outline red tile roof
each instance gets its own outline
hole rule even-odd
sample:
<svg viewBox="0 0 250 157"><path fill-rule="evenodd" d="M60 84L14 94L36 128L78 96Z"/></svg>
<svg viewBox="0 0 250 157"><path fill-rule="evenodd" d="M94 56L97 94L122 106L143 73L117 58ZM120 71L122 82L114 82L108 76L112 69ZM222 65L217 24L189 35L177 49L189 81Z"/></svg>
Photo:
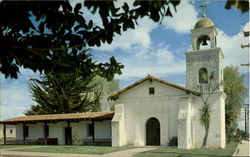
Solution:
<svg viewBox="0 0 250 157"><path fill-rule="evenodd" d="M113 118L114 114L114 112L93 112L89 113L77 113L63 114L59 114L41 115L34 115L18 117L13 118L5 120L0 121L0 123L12 124L16 123L31 122L36 122L55 121L63 121L72 120L70 121L79 120L110 120Z"/></svg>
<svg viewBox="0 0 250 157"><path fill-rule="evenodd" d="M184 87L180 86L164 80L162 80L156 77L149 75L143 78L144 79L139 80L125 88L122 89L114 93L108 97L108 99L115 100L119 97L118 96L131 88L132 88L138 85L147 80L154 80L166 85L182 90L186 92L187 93L191 93L195 95L199 95L199 92L193 91Z"/></svg>

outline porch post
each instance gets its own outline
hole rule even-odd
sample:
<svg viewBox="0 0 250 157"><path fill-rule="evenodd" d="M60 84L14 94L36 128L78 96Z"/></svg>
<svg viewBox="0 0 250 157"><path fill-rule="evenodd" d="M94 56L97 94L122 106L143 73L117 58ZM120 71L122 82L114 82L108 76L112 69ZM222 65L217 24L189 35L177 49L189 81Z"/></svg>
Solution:
<svg viewBox="0 0 250 157"><path fill-rule="evenodd" d="M67 122L67 126L69 129L70 125L70 122L68 120Z"/></svg>
<svg viewBox="0 0 250 157"><path fill-rule="evenodd" d="M4 125L3 131L4 139L4 144L6 144L6 124L4 122L3 126Z"/></svg>
<svg viewBox="0 0 250 157"><path fill-rule="evenodd" d="M94 119L92 119L93 132L92 137L92 142L95 142L95 126Z"/></svg>
<svg viewBox="0 0 250 157"><path fill-rule="evenodd" d="M64 136L68 136L66 138L67 140L65 141L67 141L66 144L67 145L72 145L72 128L70 126L70 121L67 121L67 128L68 132L67 130L67 135Z"/></svg>
<svg viewBox="0 0 250 157"><path fill-rule="evenodd" d="M26 136L26 126L24 122L23 124L23 144L25 144Z"/></svg>
<svg viewBox="0 0 250 157"><path fill-rule="evenodd" d="M47 135L48 137L46 130L47 124L48 123L44 122L44 137L45 145L47 145Z"/></svg>

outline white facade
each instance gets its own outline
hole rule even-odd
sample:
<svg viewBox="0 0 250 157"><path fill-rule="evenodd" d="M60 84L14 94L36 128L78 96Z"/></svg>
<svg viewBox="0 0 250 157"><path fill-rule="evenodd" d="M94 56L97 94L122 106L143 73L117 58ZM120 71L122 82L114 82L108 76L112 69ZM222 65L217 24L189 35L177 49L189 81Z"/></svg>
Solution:
<svg viewBox="0 0 250 157"><path fill-rule="evenodd" d="M138 146L146 146L146 124L149 118L155 118L159 120L160 124L160 145L168 145L169 140L173 137L178 137L178 144L179 148L187 148L185 149L201 147L203 138L205 134L204 127L200 125L199 118L199 110L202 105L201 98L192 94L188 94L184 91L161 83L156 80L147 79L143 82L121 94L116 101L118 103L116 106L115 115L112 121L112 146L125 146L129 145ZM223 92L217 92L208 100L212 107L212 118L209 133L207 147L218 147L225 148L225 129L224 104L225 96ZM155 90L155 95L149 95L149 88L154 86Z"/></svg>
<svg viewBox="0 0 250 157"><path fill-rule="evenodd" d="M114 122L114 117L112 123L113 128L113 123L125 123L123 124L118 124L122 127L116 129L112 128L112 138L112 142L113 146L122 146L126 145L145 146L146 144L146 124L147 120L153 117L158 119L160 123L160 138L161 136L160 145L167 145L170 138L177 136L177 126L178 108L179 100L184 97L188 97L186 93L173 87L170 87L156 81L150 81L148 80L120 95L117 101L120 105L116 105L115 117L117 113L117 108L124 108L120 112L121 116L120 121ZM124 136L119 138L121 141L119 145L115 145L116 136L113 135L114 134L118 134L120 131L120 136ZM148 90L149 87L155 87L155 95L149 95Z"/></svg>
<svg viewBox="0 0 250 157"><path fill-rule="evenodd" d="M195 27L192 31L192 51L186 52L187 72L186 76L187 88L181 87L149 75L124 89L109 97L116 101L115 114L112 123L112 146L122 146L131 145L135 146L156 145L168 145L171 138L178 137L178 148L188 149L201 147L205 133L204 126L201 125L199 119L199 110L203 104L199 95L200 89L202 86L205 97L209 89L209 76L213 75L211 87L216 89L214 93L209 97L208 102L212 109L210 127L207 142L207 147L216 147L225 148L225 95L223 91L223 86L221 83L223 79L223 54L220 48L217 47L216 40L217 32L213 23L210 19L202 17L197 23ZM200 49L201 44L207 45L203 41L210 41L210 46L206 49ZM205 69L205 80L201 80L201 76L199 73L200 69Z"/></svg>
<svg viewBox="0 0 250 157"><path fill-rule="evenodd" d="M82 121L78 122L72 122L71 121L70 126L72 129L72 137L74 133L75 134L79 134L75 136L79 136L80 142L79 144L83 144L83 142L92 140L92 136L88 135L89 130L88 125L93 123L90 121ZM47 123L49 130L48 137L46 138L56 138L58 142L58 145L65 145L65 129L67 126L67 122L58 122L54 123ZM105 121L98 122L96 121L94 125L95 125L94 129L95 133L94 132L96 141L101 140L111 140L111 121L109 120L103 120ZM34 124L26 124L27 127L28 125L28 135L25 139L27 144L28 143L33 143L39 139L45 138L44 137L45 133L44 132L44 123L38 123ZM17 132L16 139L22 143L24 138L23 137L23 125L21 124L17 124L16 129L17 127ZM73 131L76 127L78 131L76 133ZM71 142L74 143L74 141Z"/></svg>
<svg viewBox="0 0 250 157"><path fill-rule="evenodd" d="M16 138L16 126L14 125L6 125L6 138ZM3 138L4 136L4 132L3 134L4 129L3 125L0 125L0 138Z"/></svg>

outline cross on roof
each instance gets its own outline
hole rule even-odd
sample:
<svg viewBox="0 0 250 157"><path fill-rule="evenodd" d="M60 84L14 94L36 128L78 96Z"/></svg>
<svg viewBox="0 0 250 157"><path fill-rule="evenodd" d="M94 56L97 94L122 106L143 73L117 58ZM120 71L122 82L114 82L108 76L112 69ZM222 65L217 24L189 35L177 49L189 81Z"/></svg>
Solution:
<svg viewBox="0 0 250 157"><path fill-rule="evenodd" d="M207 4L208 3L202 3L204 4L200 5L200 8L202 8L202 13L203 11L202 17L206 17L205 8L206 10Z"/></svg>

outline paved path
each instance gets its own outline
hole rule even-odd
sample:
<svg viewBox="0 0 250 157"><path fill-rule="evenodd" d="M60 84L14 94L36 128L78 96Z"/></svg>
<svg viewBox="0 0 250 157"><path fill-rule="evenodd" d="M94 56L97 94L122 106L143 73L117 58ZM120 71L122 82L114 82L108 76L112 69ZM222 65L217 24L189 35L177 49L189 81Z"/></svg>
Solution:
<svg viewBox="0 0 250 157"><path fill-rule="evenodd" d="M143 147L141 148L134 148L126 150L120 151L115 152L102 155L97 155L79 154L72 154L54 153L48 153L30 152L25 152L11 151L11 149L2 149L0 152L0 156L3 157L40 157L131 157L136 154L142 152L151 150L159 148L157 147ZM22 149L23 148L19 148L17 149ZM31 148L30 146L29 148ZM14 149L13 147L12 149ZM18 148L14 148L16 149Z"/></svg>
<svg viewBox="0 0 250 157"><path fill-rule="evenodd" d="M242 144L240 144L238 148L236 150L233 156L239 156L243 157L246 156L250 156L249 151L249 141L243 141Z"/></svg>

